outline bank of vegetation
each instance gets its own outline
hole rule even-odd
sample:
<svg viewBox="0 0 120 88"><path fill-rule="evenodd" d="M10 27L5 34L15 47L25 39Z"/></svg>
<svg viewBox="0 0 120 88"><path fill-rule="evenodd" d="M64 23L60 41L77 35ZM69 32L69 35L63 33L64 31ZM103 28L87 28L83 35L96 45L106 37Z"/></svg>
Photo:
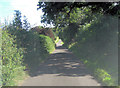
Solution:
<svg viewBox="0 0 120 88"><path fill-rule="evenodd" d="M58 33L60 38L64 41L64 46L68 48L71 51L89 68L97 79L105 85L108 86L117 86L118 84L118 36L119 34L118 29L118 25L120 22L119 16L120 12L120 7L119 2L98 2L100 3L94 2L62 2L60 3L56 2L50 3L52 2L48 2L42 3L44 2L39 2L38 6L41 8L44 13L42 20L43 24L45 22L49 23L51 22L54 24L56 33Z"/></svg>
<svg viewBox="0 0 120 88"><path fill-rule="evenodd" d="M13 21L14 22L8 25L5 25L1 30L2 37L1 48L0 53L1 51L2 61L1 60L2 68L2 75L0 76L1 78L1 82L0 82L2 86L15 86L19 85L20 82L25 78L30 75L31 77L31 74L37 67L42 62L48 57L50 53L54 51L55 47L54 39L51 38L51 37L44 35L46 34L41 34L36 31L31 30L30 25L27 20L26 18L23 22L23 24L21 20L21 15L20 11L15 11L15 16Z"/></svg>

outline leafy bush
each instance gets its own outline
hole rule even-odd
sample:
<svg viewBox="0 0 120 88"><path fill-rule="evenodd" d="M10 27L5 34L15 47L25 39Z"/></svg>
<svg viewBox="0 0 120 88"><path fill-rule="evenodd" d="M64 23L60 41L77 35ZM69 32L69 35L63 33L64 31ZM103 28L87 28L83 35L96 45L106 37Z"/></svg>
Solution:
<svg viewBox="0 0 120 88"><path fill-rule="evenodd" d="M44 47L43 51L44 49L49 53L51 53L54 49L55 51L55 45L53 41L50 37L44 35L40 35L41 44L45 46L42 47Z"/></svg>
<svg viewBox="0 0 120 88"><path fill-rule="evenodd" d="M68 45L72 43L73 41L74 43L74 40L79 29L78 30L79 26L77 23L70 23L72 24L68 24L70 25L65 28L64 29L62 36L63 43L64 41L66 45Z"/></svg>
<svg viewBox="0 0 120 88"><path fill-rule="evenodd" d="M21 77L22 79L22 73L23 75L25 71L24 70L30 71L30 73L35 72L35 70L40 63L41 62L55 49L54 46L55 48L53 41L50 37L51 37L53 38L54 36L52 33L52 29L51 31L47 31L49 32L48 34L51 34L49 38L48 36L43 36L37 33L38 32L31 31L33 30L28 31L28 29L29 23L28 25L26 19L24 20L26 24L22 25L21 19L21 15L20 11L16 10L15 13L16 11L15 17L13 21L13 24L10 24L4 27L3 28L2 44L2 49L0 49L0 55L2 50L2 64L3 62L2 69L2 77L3 85L8 86L18 85L16 83L16 82L18 79L18 73ZM24 64L25 66L23 66L23 62ZM23 27L21 26L24 26L24 30ZM45 33L47 34L47 32ZM1 40L0 42L1 44ZM26 66L26 68L24 67ZM0 76L1 78L1 74ZM0 82L1 84L1 80ZM7 30L9 31L6 31Z"/></svg>
<svg viewBox="0 0 120 88"><path fill-rule="evenodd" d="M23 56L24 62L26 65L29 72L29 73L33 73L35 70L38 65L39 67L39 64L45 60L45 59L49 54L50 53L55 49L55 47L53 41L49 36L41 35L38 33L34 31L30 30L31 31L21 30L17 30L17 31L13 29L10 29L9 31L12 35L16 35L16 38L18 47L20 47L24 48L24 52L25 51Z"/></svg>
<svg viewBox="0 0 120 88"><path fill-rule="evenodd" d="M24 75L24 70L25 68L22 63L23 61L23 49L21 48L18 49L16 44L15 43L15 36L13 36L9 34L8 33L8 32L4 30L3 32L2 30L2 85L5 86L12 86L17 85L16 82L16 77L17 79L19 73L20 77L22 75Z"/></svg>
<svg viewBox="0 0 120 88"><path fill-rule="evenodd" d="M102 81L110 86L113 85L113 79L112 81L111 76L112 75L108 74L109 73L102 69L97 68L99 69L96 69L95 74L98 78L98 79ZM102 79L101 80L101 78L102 78Z"/></svg>
<svg viewBox="0 0 120 88"><path fill-rule="evenodd" d="M118 56L117 58L118 54L117 50L118 46L118 33L117 35L118 28L117 24L118 21L116 17L108 16L102 16L96 20L92 22L88 25L88 24L81 26L74 43L70 44L69 46L70 50L74 52L80 59L85 62L88 67L92 69L96 74L97 72L97 77L102 80L105 84L106 85L117 85L118 79ZM102 69L103 70L98 70L98 69ZM109 75L109 77L106 76Z"/></svg>

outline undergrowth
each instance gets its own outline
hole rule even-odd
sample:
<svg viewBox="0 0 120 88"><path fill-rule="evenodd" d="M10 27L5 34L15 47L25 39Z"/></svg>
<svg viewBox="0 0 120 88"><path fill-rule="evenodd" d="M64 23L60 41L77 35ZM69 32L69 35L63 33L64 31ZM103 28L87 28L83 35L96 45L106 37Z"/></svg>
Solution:
<svg viewBox="0 0 120 88"><path fill-rule="evenodd" d="M107 16L102 16L98 21L94 21L89 24L89 27L86 23L87 26L82 26L79 28L79 32L77 33L77 37L74 38L74 41L66 45L69 49L71 51L85 63L88 68L92 70L97 79L103 83L103 85L111 86L118 85L118 51L117 53L118 45L118 35L117 30L118 32L117 22L118 22L116 18L115 17Z"/></svg>
<svg viewBox="0 0 120 88"><path fill-rule="evenodd" d="M39 64L45 60L51 52L55 49L55 45L53 41L49 36L41 35L36 32L23 30L23 29L16 30L15 28L11 27L9 29L8 27L6 31L5 27L4 30L2 32L2 48L0 52L2 51L2 85L5 86L17 86L20 81L18 80L23 80L26 76L31 75L31 73L35 71L35 70Z"/></svg>
<svg viewBox="0 0 120 88"><path fill-rule="evenodd" d="M22 78L26 75L24 71L25 67L23 63L22 64L23 60L23 49L21 48L17 48L17 45L15 43L16 39L15 41L15 36L13 36L7 33L9 32L5 31L2 31L2 85L5 86L13 86L17 85L16 79L17 80L19 80L24 79ZM21 77L19 76L20 74L21 76Z"/></svg>

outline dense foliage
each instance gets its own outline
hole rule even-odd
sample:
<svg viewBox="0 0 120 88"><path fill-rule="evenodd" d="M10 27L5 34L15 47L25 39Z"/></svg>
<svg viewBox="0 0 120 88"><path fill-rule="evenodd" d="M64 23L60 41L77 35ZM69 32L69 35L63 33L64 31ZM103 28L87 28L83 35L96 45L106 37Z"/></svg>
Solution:
<svg viewBox="0 0 120 88"><path fill-rule="evenodd" d="M118 36L117 31L118 33L118 26L117 28L118 23L118 19L114 17L108 16L103 16L105 17L100 17L100 18L99 22L92 22L89 26L81 27L81 29L78 34L78 37L77 37L75 42L70 45L69 46L70 50L72 50L75 54L76 55L90 68L94 71L96 76L97 76L99 80L103 81L105 84L106 85L117 85L118 79L118 50Z"/></svg>
<svg viewBox="0 0 120 88"><path fill-rule="evenodd" d="M71 51L83 61L93 72L96 77L106 85L117 85L118 79L118 69L117 71L118 66L117 61L118 63L118 51L117 53L118 45L118 19L120 11L120 7L119 2L71 2L43 2L39 2L38 6L43 10L44 14L42 18L42 22L46 23L50 23L52 22L55 26L56 33L59 33L59 37L64 41L64 46L68 47Z"/></svg>
<svg viewBox="0 0 120 88"><path fill-rule="evenodd" d="M15 14L14 14L14 19L13 19L13 22L12 25L17 30L19 29L24 29L28 31L28 29L30 29L31 28L30 23L28 21L27 17L25 16L23 17L23 20L22 20L22 15L21 15L22 13L19 10L14 10L15 11ZM9 25L10 27L11 25ZM23 22L22 22L23 21Z"/></svg>
<svg viewBox="0 0 120 88"><path fill-rule="evenodd" d="M24 72L23 72L25 68L25 66L24 68L22 61L23 63L23 49L21 48L18 49L16 44L15 43L16 39L15 41L15 37L7 33L9 32L6 31L2 31L2 85L5 86L3 85L7 86L11 85L12 86L16 85L16 80L18 76L19 73L19 77L24 75Z"/></svg>
<svg viewBox="0 0 120 88"><path fill-rule="evenodd" d="M21 12L19 10L15 10L15 13L13 22L13 26L16 28L22 28L21 16Z"/></svg>
<svg viewBox="0 0 120 88"><path fill-rule="evenodd" d="M43 46L44 44L43 48L49 53L51 53L54 49L55 51L55 45L53 41L50 37L42 35L40 35L40 40L42 41L40 41ZM43 49L42 48L42 50L43 50Z"/></svg>
<svg viewBox="0 0 120 88"><path fill-rule="evenodd" d="M17 30L17 31L13 29L11 29L10 28L9 33L11 33L11 34L16 36L16 42L18 46L19 49L20 47L24 48L25 51L23 56L24 62L27 67L27 68L30 72L28 73L32 73L41 62L45 60L45 59L49 54L50 53L55 49L55 45L53 40L48 36L42 35L36 32L31 30L30 31L22 30L24 29L20 30Z"/></svg>
<svg viewBox="0 0 120 88"><path fill-rule="evenodd" d="M98 12L104 14L115 15L119 15L120 13L120 6L119 4L120 2L76 2L72 1L74 2L39 2L38 4L39 8L37 9L41 9L42 7L42 12L43 10L44 14L42 18L43 19L42 22L51 23L52 21L55 25L56 24L56 20L59 16L61 12L65 14L62 14L62 15L66 14L67 15L63 18L67 18L65 17L70 16L70 13L76 8L86 8L86 7L91 9L92 13L94 13ZM118 5L113 5L116 3Z"/></svg>
<svg viewBox="0 0 120 88"><path fill-rule="evenodd" d="M18 80L17 77L19 73L19 76L23 76L24 75L25 65L27 70L28 69L30 74L35 69L49 54L50 53L55 49L55 46L51 38L47 36L43 35L39 35L37 32L29 31L29 32L25 30L14 30L14 32L10 30L9 29L9 33L8 33L4 30L2 33L2 61L3 65L2 70L2 75L3 85L7 86L12 85L18 85L14 83L16 82L14 81ZM13 34L17 37L12 36ZM24 65L23 63L24 61ZM9 34L10 33L12 34Z"/></svg>
<svg viewBox="0 0 120 88"><path fill-rule="evenodd" d="M48 36L42 35L36 32L29 29L28 31L29 25L26 18L24 21L24 24L22 25L21 17L21 13L18 11L16 11L15 17L12 24L6 25L6 26L2 28L2 49L1 48L0 53L2 50L2 79L1 77L2 82L2 85L5 86L13 86L18 85L18 80L23 78L27 75L24 73L28 72L27 73L32 76L32 74L40 63L44 61L47 56L55 49L55 45L53 40ZM1 45L1 41L0 43ZM0 78L1 76L0 74ZM0 82L1 84L1 81Z"/></svg>

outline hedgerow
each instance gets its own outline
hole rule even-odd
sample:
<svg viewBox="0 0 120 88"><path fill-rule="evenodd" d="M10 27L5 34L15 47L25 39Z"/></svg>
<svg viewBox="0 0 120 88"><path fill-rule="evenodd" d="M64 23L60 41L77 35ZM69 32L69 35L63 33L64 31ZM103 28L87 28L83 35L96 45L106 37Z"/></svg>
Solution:
<svg viewBox="0 0 120 88"><path fill-rule="evenodd" d="M49 53L50 53L55 50L55 45L53 41L49 36L41 35L40 36L40 40L42 41L40 41L42 45L45 45L43 47L45 48L43 49L42 50L46 49L44 50L47 51Z"/></svg>
<svg viewBox="0 0 120 88"><path fill-rule="evenodd" d="M38 65L46 59L44 58L47 58L49 54L50 53L55 49L55 45L52 39L48 36L42 35L37 32L30 30L31 31L22 30L24 29L19 30L15 30L11 28L9 31L10 34L11 32L11 34L16 36L16 42L18 46L18 48L20 47L24 48L25 51L23 56L24 62L27 67L28 71L30 74L30 76L33 71L34 73L34 71Z"/></svg>
<svg viewBox="0 0 120 88"><path fill-rule="evenodd" d="M55 45L53 41L49 36L41 35L36 32L23 30L24 29L17 29L17 30L13 27L8 27L6 31L6 27L2 32L2 50L1 48L2 54L2 85L5 86L12 86L17 85L19 78L24 78L27 69L27 73L28 71L30 76L31 74L41 62L45 60L45 59L49 54L50 53L55 49Z"/></svg>
<svg viewBox="0 0 120 88"><path fill-rule="evenodd" d="M17 78L21 76L22 79L23 75L25 75L24 71L25 67L22 62L23 62L23 49L21 48L17 48L17 45L15 43L16 39L15 41L15 36L9 34L7 31L3 30L2 33L2 85L5 86L12 86L17 85L17 84L16 80L20 80Z"/></svg>
<svg viewBox="0 0 120 88"><path fill-rule="evenodd" d="M28 72L30 76L34 71L35 73L35 70L39 64L45 60L45 59L55 48L54 40L53 40L49 37L54 37L52 33L52 30L48 33L52 35L50 36L40 35L40 34L34 31L30 30L30 25L26 18L22 21L25 23L22 23L21 18L21 13L19 10L15 10L15 14L16 13L14 16L13 23L11 21L11 24L7 25L2 27L2 38L0 33L0 39L2 39L2 44L0 40L0 44L3 46L2 47L0 46L0 54L2 57L2 62L0 60L0 66L2 63L2 69L0 67L0 71L2 70L2 74L1 76L0 74L0 86L1 84L1 80L3 86L12 86L17 85L19 78L24 78L25 75L26 77L26 72ZM0 31L1 33L1 29ZM2 76L2 78L1 77Z"/></svg>
<svg viewBox="0 0 120 88"><path fill-rule="evenodd" d="M101 17L94 21L88 24L84 25L79 28L80 29L78 33L77 32L77 37L75 38L75 42L72 43L68 46L70 50L74 52L74 54L78 56L86 65L86 66L92 70L97 78L105 84L103 85L110 85L108 86L114 85L118 85L118 54L117 50L118 46L118 25L117 27L118 21L116 17L108 16L101 16Z"/></svg>

